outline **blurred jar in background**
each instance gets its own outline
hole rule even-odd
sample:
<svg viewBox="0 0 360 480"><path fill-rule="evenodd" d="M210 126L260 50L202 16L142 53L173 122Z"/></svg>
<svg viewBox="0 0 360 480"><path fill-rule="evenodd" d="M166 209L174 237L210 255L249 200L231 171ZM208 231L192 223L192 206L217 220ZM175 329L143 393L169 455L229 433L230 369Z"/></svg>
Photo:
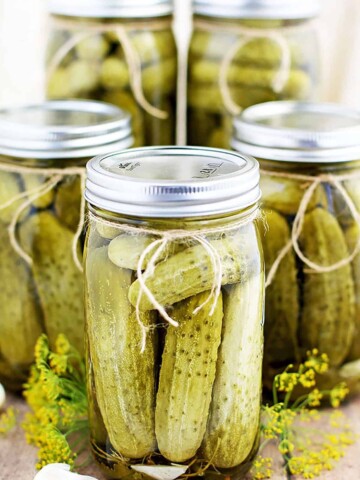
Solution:
<svg viewBox="0 0 360 480"><path fill-rule="evenodd" d="M112 2L100 0L51 0L49 4L49 12L51 16L51 32L47 52L47 95L49 99L82 98L106 101L130 112L132 116L135 145L158 145L175 143L176 118L177 50L172 29L173 0L117 0Z"/></svg>
<svg viewBox="0 0 360 480"><path fill-rule="evenodd" d="M314 20L320 9L317 0L306 0L299 2L292 0L276 0L253 2L246 0L194 0L194 31L190 45L188 77L188 108L187 119L188 141L189 145L203 145L220 148L229 148L231 132L232 116L237 115L245 108L263 102L288 99L307 100L316 98L318 93L320 58L317 31Z"/></svg>
<svg viewBox="0 0 360 480"><path fill-rule="evenodd" d="M50 345L54 348L58 334L64 334L75 348L82 352L84 341L84 315L82 261L80 238L83 230L85 210L82 198L82 193L85 180L85 164L91 157L131 146L133 142L130 125L130 116L114 106L94 101L67 100L9 109L0 111L0 301L1 305L0 326L0 381L9 389L20 390L27 377L29 369L34 360L34 347L39 336L44 332L49 337Z"/></svg>

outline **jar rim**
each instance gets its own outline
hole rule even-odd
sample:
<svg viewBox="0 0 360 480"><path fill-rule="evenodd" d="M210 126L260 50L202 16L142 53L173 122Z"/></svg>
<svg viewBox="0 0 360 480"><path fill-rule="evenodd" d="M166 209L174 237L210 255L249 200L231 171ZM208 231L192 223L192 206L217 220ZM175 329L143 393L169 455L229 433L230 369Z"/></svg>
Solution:
<svg viewBox="0 0 360 480"><path fill-rule="evenodd" d="M54 159L69 158L90 158L96 155L105 154L115 149L128 148L133 144L130 115L117 107L106 103L86 100L61 100L0 110L0 155L22 158Z"/></svg>
<svg viewBox="0 0 360 480"><path fill-rule="evenodd" d="M173 0L49 0L48 5L48 10L51 14L75 17L94 18L146 18L167 16L172 14L174 10Z"/></svg>
<svg viewBox="0 0 360 480"><path fill-rule="evenodd" d="M214 17L244 19L271 20L284 20L307 19L315 17L319 15L321 11L320 0L256 0L193 0L193 10L195 14Z"/></svg>
<svg viewBox="0 0 360 480"><path fill-rule="evenodd" d="M341 163L360 159L360 112L338 104L285 101L280 101L255 105L247 109L238 117L234 119L234 127L231 145L237 151L266 160L302 163Z"/></svg>
<svg viewBox="0 0 360 480"><path fill-rule="evenodd" d="M257 204L261 196L259 184L260 176L258 162L253 158L224 150L196 147L152 147L132 149L94 158L87 165L87 180L85 198L93 206L115 213L150 218L179 218L208 216L241 210Z"/></svg>

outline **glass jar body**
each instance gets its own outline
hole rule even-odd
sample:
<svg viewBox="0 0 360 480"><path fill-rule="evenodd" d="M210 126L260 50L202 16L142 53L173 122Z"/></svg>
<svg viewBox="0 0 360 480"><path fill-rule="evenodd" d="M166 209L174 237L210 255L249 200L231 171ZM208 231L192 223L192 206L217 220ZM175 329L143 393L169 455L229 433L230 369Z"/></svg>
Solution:
<svg viewBox="0 0 360 480"><path fill-rule="evenodd" d="M308 100L316 98L320 64L318 43L316 29L309 20L294 21L274 20L222 20L205 17L195 16L195 24L189 52L187 129L189 144L223 148L229 148L232 131L232 116L237 115L244 109L258 103L279 100Z"/></svg>
<svg viewBox="0 0 360 480"><path fill-rule="evenodd" d="M132 114L132 124L135 141L134 146L168 145L176 143L176 102L177 80L177 49L171 26L171 17L141 20L135 19L91 19L52 15L52 29L48 44L47 55L47 95L49 99L58 99L79 98L104 101L113 104Z"/></svg>
<svg viewBox="0 0 360 480"><path fill-rule="evenodd" d="M216 474L238 478L249 469L258 447L261 394L261 374L263 343L263 313L264 291L263 262L257 227L254 221L236 226L234 218L199 220L151 220L123 218L92 208L86 242L86 315L88 382L92 444L95 457L109 478L124 478L132 473L160 475L165 465L176 477L186 473L202 473L207 479ZM157 310L146 293L141 293L140 277L159 304ZM218 285L213 260L218 257L222 265L222 280ZM162 307L168 318L159 313Z"/></svg>
<svg viewBox="0 0 360 480"><path fill-rule="evenodd" d="M270 389L275 375L281 372L288 364L296 364L305 360L307 351L315 349L328 355L330 362L330 370L319 377L318 387L325 390L345 381L352 394L360 391L360 303L360 255L353 256L360 239L360 226L351 209L360 212L360 162L341 164L326 164L321 166L312 164L297 165L289 163L261 161L263 204L267 227L263 234L263 242L267 274L271 276L266 294L264 376L265 386ZM279 256L283 257L277 269L273 268ZM308 196L310 188L313 193Z"/></svg>
<svg viewBox="0 0 360 480"><path fill-rule="evenodd" d="M2 297L2 312L0 322L0 381L11 389L19 389L26 380L29 368L34 359L34 348L37 340L42 333L47 333L52 348L59 333L65 334L74 347L81 352L83 348L84 311L83 302L83 278L73 254L73 245L81 214L81 179L79 174L71 173L64 168L64 175L60 174L66 160L56 161L27 159L16 159L2 156L0 160L0 203L3 208L0 209L0 290ZM68 166L80 165L78 161L68 162ZM56 174L49 171L51 167L58 170ZM78 255L81 259L80 245Z"/></svg>

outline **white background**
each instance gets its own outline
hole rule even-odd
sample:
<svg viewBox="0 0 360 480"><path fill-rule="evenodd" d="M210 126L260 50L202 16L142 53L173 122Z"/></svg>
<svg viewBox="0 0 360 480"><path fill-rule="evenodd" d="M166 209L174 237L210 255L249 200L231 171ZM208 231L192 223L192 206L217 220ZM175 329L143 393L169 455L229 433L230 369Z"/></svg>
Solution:
<svg viewBox="0 0 360 480"><path fill-rule="evenodd" d="M43 63L44 47L46 43L46 0L0 0L0 106L7 106L40 100L43 96ZM323 6L323 14L321 19L323 63L322 100L340 102L360 108L360 0L322 0ZM190 31L190 0L176 0L176 21L175 26L180 42L181 51L185 52L188 35Z"/></svg>

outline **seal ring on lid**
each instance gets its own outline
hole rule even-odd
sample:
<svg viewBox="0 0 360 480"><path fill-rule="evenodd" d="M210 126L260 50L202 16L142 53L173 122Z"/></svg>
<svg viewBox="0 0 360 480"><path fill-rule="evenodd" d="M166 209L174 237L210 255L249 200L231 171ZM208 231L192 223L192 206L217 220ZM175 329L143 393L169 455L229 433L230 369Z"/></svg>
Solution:
<svg viewBox="0 0 360 480"><path fill-rule="evenodd" d="M90 205L116 213L146 217L182 218L208 216L239 211L255 205L260 198L259 177L259 166L257 161L253 158L222 150L194 147L149 147L129 150L105 156L99 156L89 162L87 166L88 177L85 196Z"/></svg>
<svg viewBox="0 0 360 480"><path fill-rule="evenodd" d="M336 163L349 161L360 160L360 112L337 104L302 102L270 102L256 105L247 109L238 117L234 121L234 133L231 146L237 151L254 156L259 159L289 162L318 163Z"/></svg>

